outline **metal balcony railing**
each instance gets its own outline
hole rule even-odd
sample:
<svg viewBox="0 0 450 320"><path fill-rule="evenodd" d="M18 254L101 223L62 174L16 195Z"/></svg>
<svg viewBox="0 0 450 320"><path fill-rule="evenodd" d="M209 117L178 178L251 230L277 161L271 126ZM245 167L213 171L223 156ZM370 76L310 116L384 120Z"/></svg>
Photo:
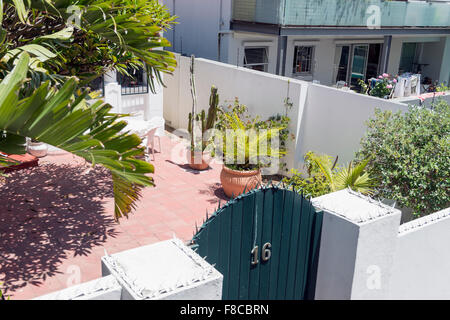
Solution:
<svg viewBox="0 0 450 320"><path fill-rule="evenodd" d="M416 1L412 2L406 1L360 0L233 0L233 20L273 24L284 26L320 26L365 27L374 23L379 18L380 27L450 27L450 1Z"/></svg>
<svg viewBox="0 0 450 320"><path fill-rule="evenodd" d="M145 94L149 92L149 90L145 72L142 68L136 70L129 68L128 72L132 76L130 77L126 76L119 73L117 73L117 81L121 86L121 91L122 95L126 95Z"/></svg>

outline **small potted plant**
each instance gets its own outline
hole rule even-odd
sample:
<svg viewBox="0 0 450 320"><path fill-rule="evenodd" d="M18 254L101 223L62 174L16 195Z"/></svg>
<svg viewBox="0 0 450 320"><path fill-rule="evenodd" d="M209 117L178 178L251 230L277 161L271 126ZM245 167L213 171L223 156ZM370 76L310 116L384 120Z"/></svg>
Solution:
<svg viewBox="0 0 450 320"><path fill-rule="evenodd" d="M383 74L379 76L373 87L369 92L369 95L381 98L388 99L390 98L394 90L397 81L395 78L391 79L390 75L386 73L383 73Z"/></svg>
<svg viewBox="0 0 450 320"><path fill-rule="evenodd" d="M40 142L37 140L33 139L29 139L28 141L27 148L27 152L32 155L36 157L44 157L47 155L48 151L48 145L45 143Z"/></svg>
<svg viewBox="0 0 450 320"><path fill-rule="evenodd" d="M271 142L271 138L278 134L284 127L270 128L261 130L257 130L251 121L246 124L241 120L237 113L234 110L232 114L224 113L224 120L221 124L223 127L222 131L223 139L219 150L224 162L220 177L221 183L225 193L229 197L236 197L244 192L256 188L262 183L261 168L270 164L270 159L280 159L286 152L272 146ZM261 146L267 146L262 149Z"/></svg>

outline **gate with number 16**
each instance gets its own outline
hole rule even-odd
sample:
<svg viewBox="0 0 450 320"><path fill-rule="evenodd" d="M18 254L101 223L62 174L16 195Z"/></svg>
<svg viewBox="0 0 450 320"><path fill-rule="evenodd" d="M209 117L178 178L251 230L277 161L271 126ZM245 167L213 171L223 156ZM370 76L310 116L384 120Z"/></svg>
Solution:
<svg viewBox="0 0 450 320"><path fill-rule="evenodd" d="M311 201L296 191L273 186L267 187L263 186L231 200L209 217L192 238L192 248L224 275L222 299L244 300L249 299L287 299L296 300L313 299L315 286L323 213L312 206Z"/></svg>

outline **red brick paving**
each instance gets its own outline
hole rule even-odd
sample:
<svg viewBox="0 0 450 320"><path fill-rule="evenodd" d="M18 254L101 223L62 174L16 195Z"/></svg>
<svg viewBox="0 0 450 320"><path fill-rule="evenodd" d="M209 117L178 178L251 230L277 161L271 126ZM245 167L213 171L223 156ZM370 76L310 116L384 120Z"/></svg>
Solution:
<svg viewBox="0 0 450 320"><path fill-rule="evenodd" d="M11 299L28 299L67 287L79 281L85 282L101 276L101 268L100 259L104 252L113 253L171 238L174 234L185 241L192 237L196 222L200 226L207 210L211 212L217 207L219 199L226 200L219 181L221 164L212 164L210 169L202 172L190 170L185 163L185 156L175 160L171 155L173 149L177 142L167 137L162 137L163 153L155 153L155 170L154 179L157 187L144 189L136 210L128 219L122 219L119 225L113 221L113 204L111 183L108 175L102 170L88 170L83 160L68 154L52 155L41 159L39 167L12 173L6 185L1 187L0 198L0 281Z"/></svg>

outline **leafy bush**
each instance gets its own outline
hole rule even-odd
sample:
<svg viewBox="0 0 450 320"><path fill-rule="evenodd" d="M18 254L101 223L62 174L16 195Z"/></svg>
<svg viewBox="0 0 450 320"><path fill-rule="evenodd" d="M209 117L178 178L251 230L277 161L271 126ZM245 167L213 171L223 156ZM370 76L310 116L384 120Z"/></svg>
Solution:
<svg viewBox="0 0 450 320"><path fill-rule="evenodd" d="M386 73L381 74L383 75L378 76L378 79L373 79L369 80L368 84L363 80L359 78L358 82L359 93L363 94L367 94L376 97L389 99L394 89L397 82L397 78L393 77Z"/></svg>
<svg viewBox="0 0 450 320"><path fill-rule="evenodd" d="M308 177L304 179L302 175L297 169L292 169L293 176L290 178L284 178L283 182L303 191L304 194L314 197L320 196L332 192L341 190L346 188L350 188L361 193L371 194L373 182L368 173L364 171L368 163L368 159L363 161L354 166L352 161L348 166L342 167L336 167L338 156L333 162L331 157L327 155L319 155L310 151L304 156Z"/></svg>
<svg viewBox="0 0 450 320"><path fill-rule="evenodd" d="M357 158L362 159L373 157L368 166L372 176L377 180L376 195L382 198L395 200L399 206L411 208L417 217L435 212L449 206L450 202L450 111L449 104L442 100L431 109L413 107L405 114L377 110L375 116L368 123L368 130L361 143L362 147L357 154Z"/></svg>
<svg viewBox="0 0 450 320"><path fill-rule="evenodd" d="M440 84L438 85L440 86L436 87L436 91L439 92L445 92L450 90L450 86L447 86L445 82Z"/></svg>

